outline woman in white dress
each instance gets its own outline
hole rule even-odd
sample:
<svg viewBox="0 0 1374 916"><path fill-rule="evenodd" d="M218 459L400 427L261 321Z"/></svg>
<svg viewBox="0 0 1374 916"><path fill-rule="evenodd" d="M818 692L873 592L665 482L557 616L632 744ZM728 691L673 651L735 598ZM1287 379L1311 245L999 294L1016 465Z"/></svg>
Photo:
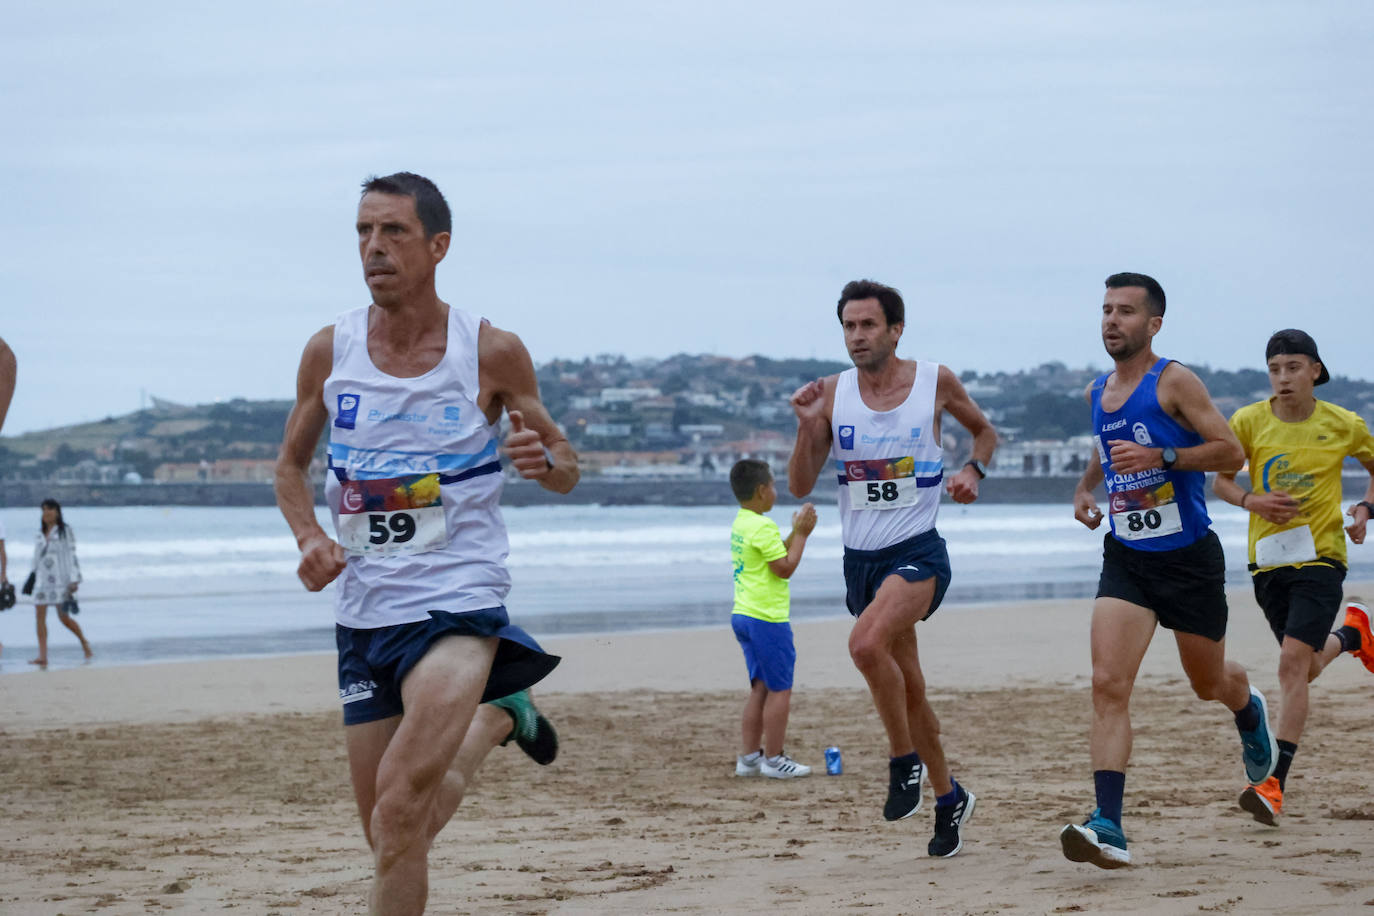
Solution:
<svg viewBox="0 0 1374 916"><path fill-rule="evenodd" d="M77 591L81 576L75 550L75 539L71 528L64 523L60 506L54 499L46 499L41 503L42 516L41 531L36 540L33 568L35 576L32 596L36 610L36 620L39 655L29 663L41 666L47 666L47 631L46 614L48 605L55 605L59 621L79 639L86 658L90 658L93 652L79 625L68 612L67 602Z"/></svg>

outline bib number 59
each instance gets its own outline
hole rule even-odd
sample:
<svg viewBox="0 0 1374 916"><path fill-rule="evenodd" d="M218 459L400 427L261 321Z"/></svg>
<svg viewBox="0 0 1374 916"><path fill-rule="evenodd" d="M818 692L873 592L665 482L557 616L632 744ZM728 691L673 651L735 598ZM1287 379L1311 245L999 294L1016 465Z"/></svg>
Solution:
<svg viewBox="0 0 1374 916"><path fill-rule="evenodd" d="M416 520L405 512L396 512L389 515L375 514L368 514L370 543L379 546L390 542L399 544L409 542L416 534Z"/></svg>

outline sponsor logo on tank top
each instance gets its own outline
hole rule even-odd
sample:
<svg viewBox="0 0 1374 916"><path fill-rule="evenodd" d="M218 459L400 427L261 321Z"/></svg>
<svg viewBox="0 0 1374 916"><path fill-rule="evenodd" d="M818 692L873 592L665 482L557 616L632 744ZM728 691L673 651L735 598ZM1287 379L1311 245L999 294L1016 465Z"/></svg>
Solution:
<svg viewBox="0 0 1374 916"><path fill-rule="evenodd" d="M1102 425L1102 432L1108 432L1122 428L1128 423L1127 419L1124 418L1107 424Z"/></svg>
<svg viewBox="0 0 1374 916"><path fill-rule="evenodd" d="M1137 443L1143 446L1148 446L1152 445L1152 440L1147 427L1143 422L1136 422L1132 428L1133 436Z"/></svg>
<svg viewBox="0 0 1374 916"><path fill-rule="evenodd" d="M843 425L838 427L840 445L841 449L852 450L854 446L854 440L855 428L851 425Z"/></svg>
<svg viewBox="0 0 1374 916"><path fill-rule="evenodd" d="M380 423L389 422L424 423L428 421L428 414L408 413L396 413L388 414L383 411L374 409L370 411L367 417L367 421Z"/></svg>
<svg viewBox="0 0 1374 916"><path fill-rule="evenodd" d="M356 420L360 402L360 395L352 393L340 393L337 398L337 413L334 425L339 428L354 429L356 425Z"/></svg>

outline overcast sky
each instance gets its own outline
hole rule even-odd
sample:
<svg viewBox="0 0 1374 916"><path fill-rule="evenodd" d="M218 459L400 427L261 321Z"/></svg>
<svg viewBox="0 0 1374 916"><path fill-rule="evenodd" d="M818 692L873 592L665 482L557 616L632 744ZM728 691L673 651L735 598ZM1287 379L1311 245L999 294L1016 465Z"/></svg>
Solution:
<svg viewBox="0 0 1374 916"><path fill-rule="evenodd" d="M142 391L182 402L291 397L301 347L312 332L367 300L352 227L361 179L407 168L435 179L455 210L454 244L438 275L440 296L521 334L536 361L610 353L658 357L680 352L845 358L833 304L844 281L865 275L900 287L909 306L901 353L986 372L1043 364L1107 365L1097 330L1103 277L1121 269L1155 274L1170 296L1159 353L1219 368L1260 367L1268 333L1294 324L1313 333L1333 373L1372 378L1369 260L1374 249L1374 3L795 3L742 4L40 3L9 5L0 38L0 332L19 354L20 380L6 434L137 410Z"/></svg>

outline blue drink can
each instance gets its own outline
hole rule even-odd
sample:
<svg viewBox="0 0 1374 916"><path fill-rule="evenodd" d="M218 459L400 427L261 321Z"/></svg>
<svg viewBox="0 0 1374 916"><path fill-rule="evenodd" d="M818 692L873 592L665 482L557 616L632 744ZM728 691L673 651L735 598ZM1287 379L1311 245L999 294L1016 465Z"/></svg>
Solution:
<svg viewBox="0 0 1374 916"><path fill-rule="evenodd" d="M840 749L836 746L831 746L826 748L824 755L827 775L839 775L843 773L842 755Z"/></svg>

